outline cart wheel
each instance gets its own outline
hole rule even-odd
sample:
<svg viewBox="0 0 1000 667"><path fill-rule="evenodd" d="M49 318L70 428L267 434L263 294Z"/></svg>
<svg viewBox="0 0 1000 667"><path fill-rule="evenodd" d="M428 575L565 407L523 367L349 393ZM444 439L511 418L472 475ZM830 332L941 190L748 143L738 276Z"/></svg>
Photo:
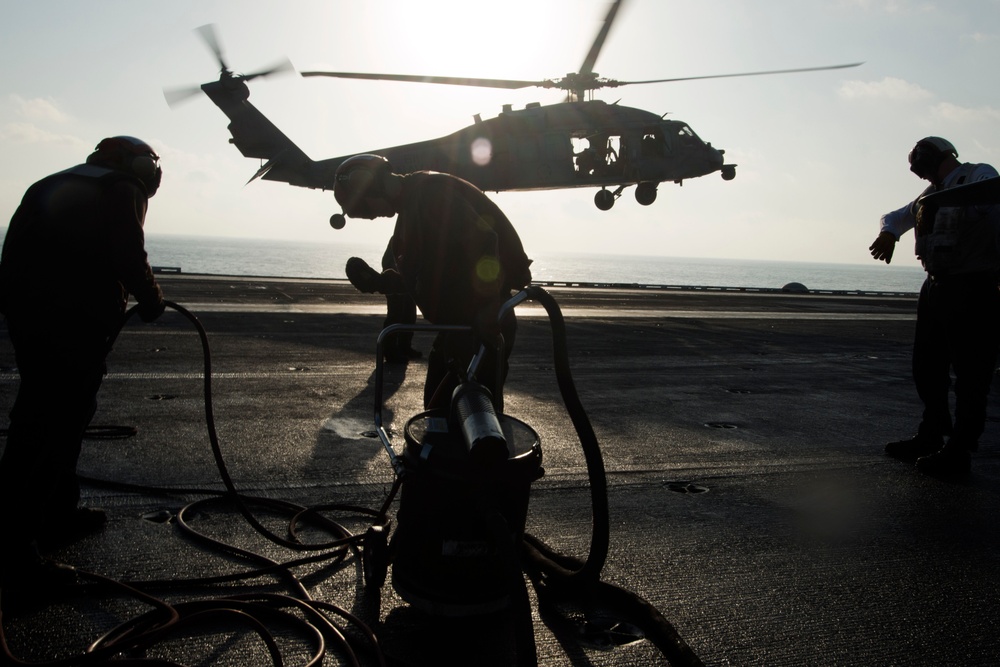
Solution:
<svg viewBox="0 0 1000 667"><path fill-rule="evenodd" d="M365 535L362 550L362 560L365 583L366 587L381 588L387 577L389 562L389 555L387 533L384 526L370 526Z"/></svg>

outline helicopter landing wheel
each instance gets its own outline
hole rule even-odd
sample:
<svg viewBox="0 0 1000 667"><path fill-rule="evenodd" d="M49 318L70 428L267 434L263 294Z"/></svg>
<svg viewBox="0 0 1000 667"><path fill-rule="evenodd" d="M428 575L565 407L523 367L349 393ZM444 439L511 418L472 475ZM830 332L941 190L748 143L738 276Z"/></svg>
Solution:
<svg viewBox="0 0 1000 667"><path fill-rule="evenodd" d="M612 192L605 189L603 189L595 193L594 202L598 209L605 211L610 210L614 204L615 200L615 196Z"/></svg>
<svg viewBox="0 0 1000 667"><path fill-rule="evenodd" d="M656 200L657 194L657 184L650 182L644 182L638 184L635 191L635 199L640 205L647 206L651 205Z"/></svg>

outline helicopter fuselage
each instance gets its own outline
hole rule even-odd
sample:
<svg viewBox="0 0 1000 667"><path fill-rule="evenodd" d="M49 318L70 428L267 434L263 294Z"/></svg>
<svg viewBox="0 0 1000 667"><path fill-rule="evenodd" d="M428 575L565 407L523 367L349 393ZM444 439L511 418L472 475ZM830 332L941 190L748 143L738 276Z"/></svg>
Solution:
<svg viewBox="0 0 1000 667"><path fill-rule="evenodd" d="M506 109L497 117L481 121L442 138L372 151L386 157L399 173L422 170L442 171L462 177L486 191L539 190L585 187L623 186L642 183L679 182L723 169L723 152L702 141L685 122L664 119L650 112L595 100L540 106L532 105L520 110Z"/></svg>
<svg viewBox="0 0 1000 667"><path fill-rule="evenodd" d="M515 111L508 106L495 118L482 120L449 135L437 139L366 151L386 157L398 173L428 170L449 173L468 180L484 191L525 191L588 187L600 189L593 200L600 209L609 210L626 186L636 185L636 200L645 206L654 202L658 183L682 181L720 171L727 181L735 176L735 165L724 165L723 152L700 139L686 123L639 109L593 100L544 105L532 104ZM230 119L231 142L246 156L266 161L254 177L322 190L333 189L337 166L351 155L313 161L249 102L249 91L245 83L224 78L200 87Z"/></svg>

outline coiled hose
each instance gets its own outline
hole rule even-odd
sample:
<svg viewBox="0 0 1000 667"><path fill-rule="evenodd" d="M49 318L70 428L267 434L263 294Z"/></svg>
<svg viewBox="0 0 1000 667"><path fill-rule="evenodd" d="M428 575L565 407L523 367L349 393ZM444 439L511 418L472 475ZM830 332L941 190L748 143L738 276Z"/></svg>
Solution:
<svg viewBox="0 0 1000 667"><path fill-rule="evenodd" d="M0 657L5 664L51 667L155 665L178 665L174 662L140 657L157 644L198 632L207 621L223 621L232 626L243 626L261 640L271 661L276 666L285 664L280 645L267 623L279 623L312 647L305 666L321 665L329 647L335 645L348 664L360 667L357 638L350 639L333 617L339 617L358 630L362 638L361 647L378 665L387 665L375 633L358 618L335 604L314 600L290 568L313 563L345 560L350 549L357 549L364 536L354 535L341 525L320 515L323 510L349 511L383 521L387 511L333 504L308 508L282 501L244 496L238 492L227 469L215 429L211 381L211 354L206 332L195 316L177 304L166 300L165 305L187 318L198 332L203 349L205 414L212 450L226 490L155 489L167 493L202 493L215 496L190 503L177 513L177 524L184 533L217 549L237 555L260 565L258 569L231 575L197 579L133 582L119 581L78 569L80 578L96 583L99 591L116 591L154 607L151 611L124 622L90 644L82 655L42 662L24 662L13 654L7 642L0 613ZM189 525L186 516L207 504L220 501L232 502L252 527L269 540L292 550L321 552L282 563L205 536ZM276 574L288 582L296 594L258 593L176 603L164 602L145 591L156 588L179 588L242 581ZM249 505L262 505L291 515L288 539L270 532L254 517ZM296 527L307 521L328 531L335 539L321 544L303 544L297 538ZM100 426L89 437L130 437L136 430L128 427ZM149 487L103 482L80 477L84 480L135 491L151 491ZM109 341L109 348L137 307L130 308ZM395 487L384 505L390 505Z"/></svg>

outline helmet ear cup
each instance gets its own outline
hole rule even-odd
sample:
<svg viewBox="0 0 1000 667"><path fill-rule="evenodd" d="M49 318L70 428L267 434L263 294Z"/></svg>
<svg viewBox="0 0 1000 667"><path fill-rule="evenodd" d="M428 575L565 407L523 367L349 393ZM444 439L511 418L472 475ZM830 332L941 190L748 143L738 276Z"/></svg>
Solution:
<svg viewBox="0 0 1000 667"><path fill-rule="evenodd" d="M369 169L353 169L349 174L349 184L353 192L358 193L364 193L364 196L377 196L380 189L376 183L376 174Z"/></svg>
<svg viewBox="0 0 1000 667"><path fill-rule="evenodd" d="M145 155L134 156L131 162L131 171L141 180L145 182L152 180L156 174L157 166L157 162L152 157Z"/></svg>
<svg viewBox="0 0 1000 667"><path fill-rule="evenodd" d="M930 143L920 142L911 151L908 156L908 160L910 164L910 171L921 178L931 179L938 170L948 153L939 149L938 147Z"/></svg>
<svg viewBox="0 0 1000 667"><path fill-rule="evenodd" d="M350 181L350 185L354 192L364 194L361 196L374 198L379 197L384 197L387 192L391 177L390 172L386 169L356 169L351 171L349 175Z"/></svg>

